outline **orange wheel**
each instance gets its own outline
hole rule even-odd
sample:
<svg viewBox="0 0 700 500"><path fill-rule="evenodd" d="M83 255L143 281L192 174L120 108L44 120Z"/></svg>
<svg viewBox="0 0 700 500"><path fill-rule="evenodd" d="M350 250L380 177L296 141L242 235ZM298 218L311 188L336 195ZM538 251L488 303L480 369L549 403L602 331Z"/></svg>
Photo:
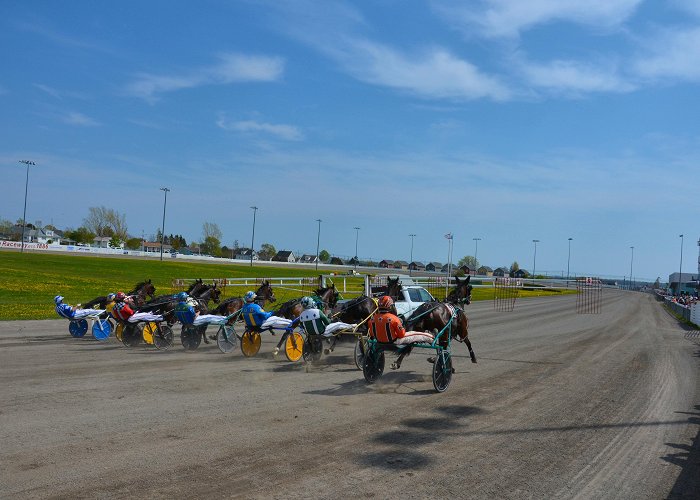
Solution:
<svg viewBox="0 0 700 500"><path fill-rule="evenodd" d="M241 338L241 350L245 357L252 357L256 355L259 351L261 346L261 337L260 333L256 332L246 331Z"/></svg>
<svg viewBox="0 0 700 500"><path fill-rule="evenodd" d="M286 340L285 345L285 353L288 360L294 362L298 361L302 357L303 351L303 346L304 340L301 334L297 332L292 332L294 333L289 334Z"/></svg>

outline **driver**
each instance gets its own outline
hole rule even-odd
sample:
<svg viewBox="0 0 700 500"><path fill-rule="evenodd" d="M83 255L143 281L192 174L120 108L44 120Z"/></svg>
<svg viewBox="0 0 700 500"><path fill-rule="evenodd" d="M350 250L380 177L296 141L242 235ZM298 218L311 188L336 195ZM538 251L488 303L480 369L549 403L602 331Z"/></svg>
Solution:
<svg viewBox="0 0 700 500"><path fill-rule="evenodd" d="M275 329L284 330L288 328L294 321L276 316L271 312L265 312L261 306L254 301L258 297L253 291L249 291L244 295L245 304L242 309L242 314L248 328L258 328L262 330L269 329L272 331Z"/></svg>
<svg viewBox="0 0 700 500"><path fill-rule="evenodd" d="M140 321L155 322L159 322L163 321L163 316L149 312L135 312L132 308L133 304L131 298L126 296L123 292L118 292L115 296L115 304L112 310L113 317L119 321L125 322L136 323Z"/></svg>
<svg viewBox="0 0 700 500"><path fill-rule="evenodd" d="M350 324L338 321L332 323L329 318L325 315L323 311L319 309L312 297L305 296L301 299L301 303L304 309L300 316L300 320L306 332L310 334L322 335L326 337L331 337L337 330L350 330L356 328L357 324Z"/></svg>
<svg viewBox="0 0 700 500"><path fill-rule="evenodd" d="M397 345L402 345L420 342L425 342L432 343L434 338L431 334L413 331L406 331L400 319L395 313L396 310L393 299L388 295L384 295L378 301L378 309L372 316L368 322L368 328L371 337L382 343L393 343Z"/></svg>
<svg viewBox="0 0 700 500"><path fill-rule="evenodd" d="M59 295L54 297L55 306L55 310L58 315L70 320L83 318L94 315L98 315L104 312L104 310L94 309L83 309L79 307L80 305L74 307L63 302L64 297Z"/></svg>
<svg viewBox="0 0 700 500"><path fill-rule="evenodd" d="M220 322L227 319L227 316L222 316L210 314L201 314L199 308L199 304L197 300L189 296L189 293L183 291L177 295L178 303L175 308L175 314L178 320L183 324L192 324L196 326L216 322Z"/></svg>

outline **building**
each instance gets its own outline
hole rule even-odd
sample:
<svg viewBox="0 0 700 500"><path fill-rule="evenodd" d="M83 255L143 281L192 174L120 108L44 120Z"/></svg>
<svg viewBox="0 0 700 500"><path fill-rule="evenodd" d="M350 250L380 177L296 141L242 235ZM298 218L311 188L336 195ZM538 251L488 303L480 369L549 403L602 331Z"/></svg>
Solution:
<svg viewBox="0 0 700 500"><path fill-rule="evenodd" d="M487 266L482 266L477 270L477 274L481 276L485 276L490 277L494 275L494 270L491 268Z"/></svg>
<svg viewBox="0 0 700 500"><path fill-rule="evenodd" d="M161 242L149 242L143 241L143 251L147 253L161 253ZM172 246L168 244L163 245L163 253L171 252Z"/></svg>
<svg viewBox="0 0 700 500"><path fill-rule="evenodd" d="M505 267L500 267L494 270L492 275L495 277L509 277L510 273L509 274L509 269Z"/></svg>
<svg viewBox="0 0 700 500"><path fill-rule="evenodd" d="M332 257L330 260L330 264L335 265L343 265L345 264L343 260L339 257Z"/></svg>
<svg viewBox="0 0 700 500"><path fill-rule="evenodd" d="M450 268L453 273L456 269L456 266L453 264L446 264L442 266L441 271L441 272L445 273L449 272Z"/></svg>
<svg viewBox="0 0 700 500"><path fill-rule="evenodd" d="M693 294L696 292L698 285L698 274L684 272L679 275L681 276L680 283L681 281L680 292ZM669 275L669 285L674 295L679 293L678 292L679 273L676 272Z"/></svg>
<svg viewBox="0 0 700 500"><path fill-rule="evenodd" d="M247 248L238 248L235 253L235 259L240 260L244 260L251 261L251 252L252 254L252 260L258 260L258 254L254 250Z"/></svg>
<svg viewBox="0 0 700 500"><path fill-rule="evenodd" d="M277 253L272 259L272 261L279 262L285 262L292 263L296 262L296 257L292 251L281 250L277 252Z"/></svg>
<svg viewBox="0 0 700 500"><path fill-rule="evenodd" d="M382 268L393 268L394 264L394 262L395 261L386 259L379 262L379 267Z"/></svg>
<svg viewBox="0 0 700 500"><path fill-rule="evenodd" d="M347 265L351 265L356 266L360 265L360 262L358 258L356 257L354 257L347 261Z"/></svg>
<svg viewBox="0 0 700 500"><path fill-rule="evenodd" d="M414 261L409 264L408 269L414 271L422 271L426 270L426 266L422 263L417 261Z"/></svg>
<svg viewBox="0 0 700 500"><path fill-rule="evenodd" d="M395 261L394 260L393 267L395 269L409 270L408 269L409 263L405 261L399 260Z"/></svg>
<svg viewBox="0 0 700 500"><path fill-rule="evenodd" d="M442 264L438 262L430 262L425 266L425 270L431 272L440 272L442 267Z"/></svg>
<svg viewBox="0 0 700 500"><path fill-rule="evenodd" d="M96 236L93 240L93 245L90 246L101 248L109 248L109 242L110 242L112 238L111 237L103 236L105 237Z"/></svg>
<svg viewBox="0 0 700 500"><path fill-rule="evenodd" d="M317 262L317 261L321 262L317 259L316 255L305 254L297 261L301 263L313 264Z"/></svg>
<svg viewBox="0 0 700 500"><path fill-rule="evenodd" d="M521 268L514 272L513 275L514 278L526 278L530 276L530 273L526 270Z"/></svg>

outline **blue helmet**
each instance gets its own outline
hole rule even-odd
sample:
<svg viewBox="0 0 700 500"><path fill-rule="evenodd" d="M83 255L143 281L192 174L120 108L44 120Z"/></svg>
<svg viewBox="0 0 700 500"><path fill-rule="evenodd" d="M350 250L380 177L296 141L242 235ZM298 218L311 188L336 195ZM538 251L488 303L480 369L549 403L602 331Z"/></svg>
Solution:
<svg viewBox="0 0 700 500"><path fill-rule="evenodd" d="M106 297L107 301L114 301L116 297L116 294L114 293L109 293Z"/></svg>
<svg viewBox="0 0 700 500"><path fill-rule="evenodd" d="M254 301L256 299L257 295L252 291L248 291L245 295L244 297L245 301L249 303Z"/></svg>
<svg viewBox="0 0 700 500"><path fill-rule="evenodd" d="M184 291L177 294L177 299L181 301L185 301L190 296Z"/></svg>
<svg viewBox="0 0 700 500"><path fill-rule="evenodd" d="M61 303L65 297L58 295L54 297L54 301L56 304L57 305Z"/></svg>

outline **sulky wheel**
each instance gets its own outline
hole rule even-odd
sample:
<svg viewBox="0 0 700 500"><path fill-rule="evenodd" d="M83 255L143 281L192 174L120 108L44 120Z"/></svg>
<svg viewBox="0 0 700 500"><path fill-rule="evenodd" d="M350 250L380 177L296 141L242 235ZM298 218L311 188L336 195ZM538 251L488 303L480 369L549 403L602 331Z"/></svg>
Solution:
<svg viewBox="0 0 700 500"><path fill-rule="evenodd" d="M372 350L364 357L363 368L363 374L366 381L371 384L377 380L382 376L385 364L385 356L383 350Z"/></svg>
<svg viewBox="0 0 700 500"><path fill-rule="evenodd" d="M288 360L292 362L295 362L302 358L304 340L301 334L297 332L291 332L287 337L285 343L285 354Z"/></svg>
<svg viewBox="0 0 700 500"><path fill-rule="evenodd" d="M77 320L71 320L69 324L69 331L71 335L75 338L79 338L84 336L88 329L88 322L84 319L79 319Z"/></svg>
<svg viewBox="0 0 700 500"><path fill-rule="evenodd" d="M357 341L355 345L354 352L354 360L356 365L359 370L363 370L365 354L367 348L367 344L364 339L360 336Z"/></svg>
<svg viewBox="0 0 700 500"><path fill-rule="evenodd" d="M320 360L323 352L323 341L320 335L309 334L303 346L303 355L304 361L309 362L314 362Z"/></svg>
<svg viewBox="0 0 700 500"><path fill-rule="evenodd" d="M433 367L432 379L435 390L440 393L444 392L449 387L453 373L452 362L450 352L442 350L436 357Z"/></svg>
<svg viewBox="0 0 700 500"><path fill-rule="evenodd" d="M253 331L245 331L241 339L241 350L245 357L251 357L256 355L260 349L261 343L261 336L259 332Z"/></svg>
<svg viewBox="0 0 700 500"><path fill-rule="evenodd" d="M183 346L186 351L192 351L198 348L201 342L201 334L198 327L191 325L183 325L181 332L181 342Z"/></svg>
<svg viewBox="0 0 700 500"><path fill-rule="evenodd" d="M142 341L142 328L140 324L136 323L127 323L124 327L122 335L122 341L125 346L130 347L135 347L139 345Z"/></svg>
<svg viewBox="0 0 700 500"><path fill-rule="evenodd" d="M172 347L174 335L171 327L166 324L161 324L153 333L153 343L157 349L162 350L166 350Z"/></svg>
<svg viewBox="0 0 700 500"><path fill-rule="evenodd" d="M116 337L118 341L122 342L123 338L124 323L118 322L115 329L115 337Z"/></svg>
<svg viewBox="0 0 700 500"><path fill-rule="evenodd" d="M111 333L112 329L111 323L107 320L103 319L98 319L93 323L92 330L92 334L95 339L100 341L104 341L108 339Z"/></svg>
<svg viewBox="0 0 700 500"><path fill-rule="evenodd" d="M148 322L143 325L142 332L143 339L146 344L150 345L154 345L154 335L156 334L158 326L155 322Z"/></svg>
<svg viewBox="0 0 700 500"><path fill-rule="evenodd" d="M238 344L238 340L234 330L233 326L229 325L221 325L217 333L216 338L217 345L221 352L225 353L229 353L235 350Z"/></svg>

